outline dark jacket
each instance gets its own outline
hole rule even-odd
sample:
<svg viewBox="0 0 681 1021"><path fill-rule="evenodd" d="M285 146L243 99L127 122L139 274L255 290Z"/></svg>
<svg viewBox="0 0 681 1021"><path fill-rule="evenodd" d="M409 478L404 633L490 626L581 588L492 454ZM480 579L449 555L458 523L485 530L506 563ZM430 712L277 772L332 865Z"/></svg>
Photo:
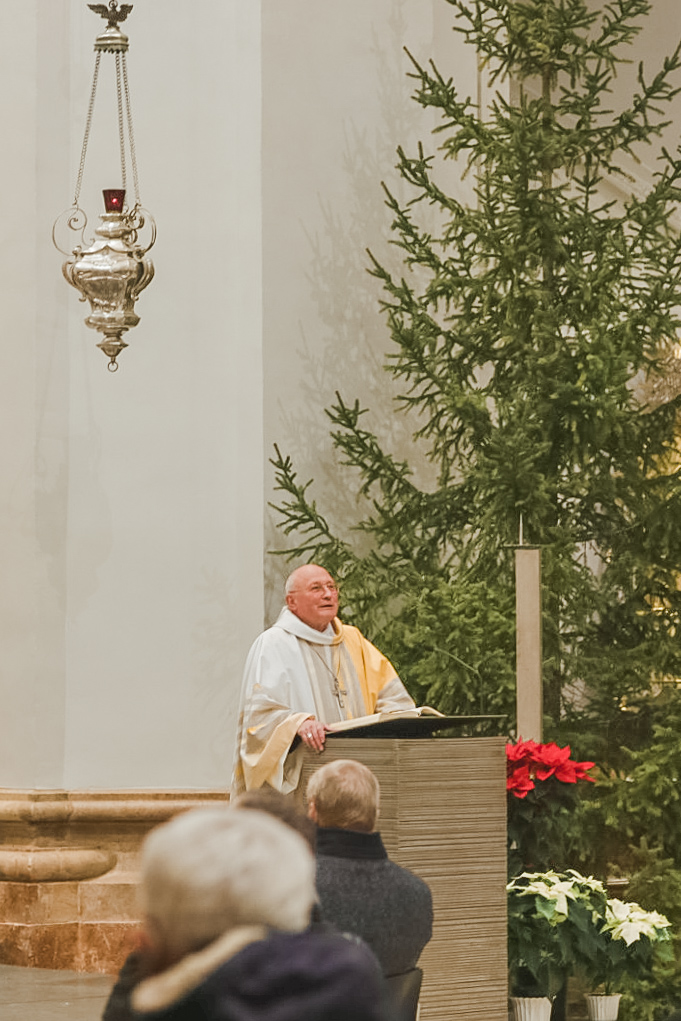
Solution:
<svg viewBox="0 0 681 1021"><path fill-rule="evenodd" d="M415 966L424 947L431 938L433 914L431 892L426 883L414 874L390 861L379 833L367 833L350 830L319 827L317 837L317 891L323 917L341 931L354 933L367 943L377 956L385 975L400 974Z"/></svg>
<svg viewBox="0 0 681 1021"><path fill-rule="evenodd" d="M338 934L309 929L301 933L273 933L239 946L238 929L159 974L139 979L145 970L139 956L129 958L120 975L103 1016L106 1021L393 1021L393 1015L386 1005L386 993L383 979L373 954L365 947Z"/></svg>

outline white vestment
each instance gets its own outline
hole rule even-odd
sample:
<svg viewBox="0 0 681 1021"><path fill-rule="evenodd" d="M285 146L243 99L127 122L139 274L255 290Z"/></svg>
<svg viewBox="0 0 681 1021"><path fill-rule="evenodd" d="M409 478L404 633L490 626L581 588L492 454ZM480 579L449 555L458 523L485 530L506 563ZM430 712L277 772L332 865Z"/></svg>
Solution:
<svg viewBox="0 0 681 1021"><path fill-rule="evenodd" d="M414 708L414 704L389 661L353 627L341 623L337 618L322 633L310 627L285 607L275 624L257 638L249 653L243 678L232 795L267 785L286 793L296 790L302 766L302 747L290 750L303 719L314 717L327 724L379 712L396 712Z"/></svg>

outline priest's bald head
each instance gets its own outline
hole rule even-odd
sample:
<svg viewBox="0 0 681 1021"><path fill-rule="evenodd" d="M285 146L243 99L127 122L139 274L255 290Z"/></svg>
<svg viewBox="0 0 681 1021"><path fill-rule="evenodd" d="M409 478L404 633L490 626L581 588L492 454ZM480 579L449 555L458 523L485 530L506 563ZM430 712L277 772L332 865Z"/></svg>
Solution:
<svg viewBox="0 0 681 1021"><path fill-rule="evenodd" d="M285 586L286 603L289 610L310 627L322 633L337 615L339 599L336 583L326 569L318 565L308 564L295 569L288 578Z"/></svg>

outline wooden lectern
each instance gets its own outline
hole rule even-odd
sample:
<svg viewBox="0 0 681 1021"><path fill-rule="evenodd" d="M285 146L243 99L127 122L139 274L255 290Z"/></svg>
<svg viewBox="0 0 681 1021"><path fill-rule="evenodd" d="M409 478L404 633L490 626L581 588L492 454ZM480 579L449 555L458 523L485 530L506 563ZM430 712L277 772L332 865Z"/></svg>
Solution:
<svg viewBox="0 0 681 1021"><path fill-rule="evenodd" d="M424 971L419 1021L508 1021L506 879L506 772L505 739L501 737L400 737L380 736L377 727L358 736L351 731L329 737L321 756L307 750L300 789L304 790L311 772L325 763L342 757L360 761L376 772L381 788L380 831L390 858L423 878L430 885L434 903L434 933L419 962ZM421 720L406 721L417 734Z"/></svg>

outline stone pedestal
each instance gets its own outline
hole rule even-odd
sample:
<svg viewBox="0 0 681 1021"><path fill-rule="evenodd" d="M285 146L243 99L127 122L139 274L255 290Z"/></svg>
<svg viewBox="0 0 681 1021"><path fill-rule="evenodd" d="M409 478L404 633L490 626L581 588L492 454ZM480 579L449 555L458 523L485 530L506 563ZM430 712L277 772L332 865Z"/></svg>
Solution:
<svg viewBox="0 0 681 1021"><path fill-rule="evenodd" d="M225 792L146 791L102 792L0 790L0 963L45 968L61 968L87 972L116 973L136 939L139 924L136 896L138 852L143 838L153 826L188 808L227 801Z"/></svg>

